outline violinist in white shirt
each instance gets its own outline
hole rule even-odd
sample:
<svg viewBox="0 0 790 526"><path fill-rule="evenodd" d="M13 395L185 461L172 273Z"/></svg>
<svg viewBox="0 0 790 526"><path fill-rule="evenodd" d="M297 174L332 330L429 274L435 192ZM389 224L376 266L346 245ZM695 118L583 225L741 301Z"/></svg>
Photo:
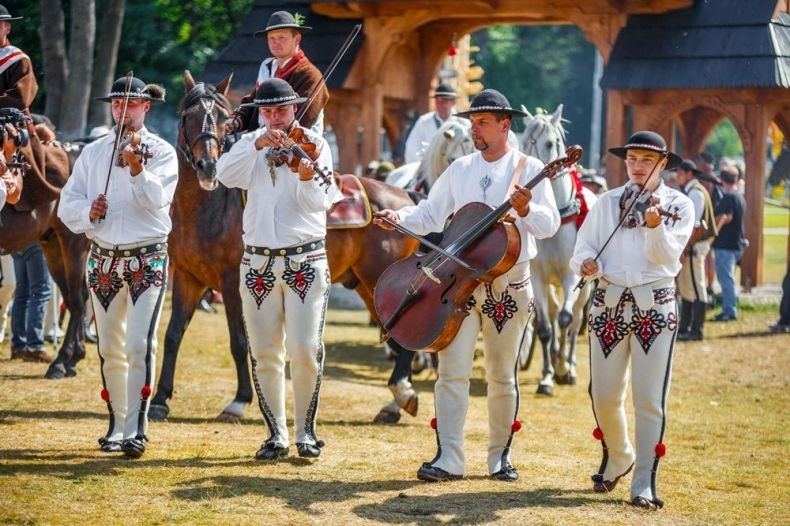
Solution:
<svg viewBox="0 0 790 526"><path fill-rule="evenodd" d="M144 119L152 104L164 100L164 89L132 77L123 77L114 83L109 94L99 99L112 105L113 118L123 130L124 139L116 152L116 133L111 133L87 145L76 162L71 176L62 190L58 211L59 218L75 233L83 233L93 242L87 265L87 279L96 320L103 386L101 393L110 413L109 430L99 441L104 452L123 451L129 458L139 458L145 450L149 401L154 380L157 328L165 295L167 276L167 237L171 228L169 212L177 181L178 169L176 154L172 146L145 128Z"/></svg>
<svg viewBox="0 0 790 526"><path fill-rule="evenodd" d="M248 198L243 217L243 240L245 248L240 267L242 310L251 352L253 376L261 410L270 434L255 455L256 460L275 462L289 455L290 442L285 409L285 361L288 354L293 387L295 436L298 456L305 458L318 457L324 444L315 433L324 358L323 332L330 281L330 275L324 243L326 232L326 211L341 197L331 173L332 159L330 149L322 138L301 127L295 119L296 106L304 102L287 82L281 79L266 79L259 85L251 102L245 104L256 109L266 126L243 136L217 163L217 176L224 185L248 190ZM303 134L315 149L316 159L302 157L303 149L294 147L294 136Z"/></svg>
<svg viewBox="0 0 790 526"><path fill-rule="evenodd" d="M664 439L672 360L678 324L674 280L681 268L680 257L695 225L693 203L679 191L667 187L661 182L660 173L680 164L681 158L668 150L664 138L652 131L642 131L631 136L625 146L608 150L625 161L629 183L602 194L579 230L573 257L570 262L571 269L585 278L598 280L590 312L591 395L596 427L592 435L601 442L603 456L598 473L592 476L594 491L604 493L612 491L621 477L634 470L631 486L631 503L637 507L654 510L664 506L656 491L658 464L667 451ZM629 367L631 372L635 419L635 445L629 440L624 403Z"/></svg>

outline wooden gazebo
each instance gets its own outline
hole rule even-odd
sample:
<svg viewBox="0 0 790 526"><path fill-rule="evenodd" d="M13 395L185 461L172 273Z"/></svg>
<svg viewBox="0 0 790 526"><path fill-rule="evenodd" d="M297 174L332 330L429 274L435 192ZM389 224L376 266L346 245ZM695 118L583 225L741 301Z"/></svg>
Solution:
<svg viewBox="0 0 790 526"><path fill-rule="evenodd" d="M380 128L385 128L390 144L395 144L404 128L409 110L428 111L431 101L429 91L435 86L439 67L454 33L459 37L495 24L575 24L598 49L606 62L603 85L607 88L607 144L620 144L632 129L653 128L671 137L679 136L684 154L696 153L719 120L727 116L738 130L746 153L747 175L747 201L750 211L746 232L753 244L744 259L741 276L753 286L762 283L762 184L764 168L765 136L769 121L774 120L786 135L790 132L788 70L787 1L774 0L532 0L330 1L293 0L287 1L257 0L235 40L211 63L202 77L213 82L235 70L233 91L238 97L253 86L261 60L269 54L264 41L253 38L253 32L263 27L272 12L282 9L305 14L309 25L315 28L304 40L305 52L321 70L325 68L355 23L363 23L363 36L352 48L328 83L332 95L325 116L338 141L341 171L350 171L380 157ZM610 164L606 174L612 183L623 181L622 166Z"/></svg>

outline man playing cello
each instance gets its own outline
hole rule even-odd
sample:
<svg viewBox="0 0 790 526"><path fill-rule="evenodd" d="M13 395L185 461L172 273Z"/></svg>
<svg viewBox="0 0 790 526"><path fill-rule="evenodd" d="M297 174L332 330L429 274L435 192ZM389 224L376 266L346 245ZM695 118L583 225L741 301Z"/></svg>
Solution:
<svg viewBox="0 0 790 526"><path fill-rule="evenodd" d="M489 430L488 472L495 480L516 481L518 475L510 460L510 449L514 433L521 427L516 417L518 409L517 354L532 307L532 289L529 278L529 261L537 254L535 239L549 237L559 229L559 216L549 183L542 181L531 191L523 186L541 171L542 165L537 159L522 155L508 146L508 134L513 116L524 116L522 112L513 109L501 93L488 88L476 96L469 110L457 115L470 119L473 139L477 152L458 159L443 173L424 201L398 211L384 210L377 212L376 224L384 228L392 228L384 219L397 223L419 234L442 231L449 216L470 202L483 202L495 208L508 199L518 216L515 223L521 238L521 251L516 263L509 272L491 283L478 286L468 304L470 311L452 342L442 350L435 387L436 427L438 451L434 458L420 467L417 474L418 479L432 482L458 479L464 477L463 428L468 405L469 387L477 335L482 329L485 351L485 365L488 388Z"/></svg>

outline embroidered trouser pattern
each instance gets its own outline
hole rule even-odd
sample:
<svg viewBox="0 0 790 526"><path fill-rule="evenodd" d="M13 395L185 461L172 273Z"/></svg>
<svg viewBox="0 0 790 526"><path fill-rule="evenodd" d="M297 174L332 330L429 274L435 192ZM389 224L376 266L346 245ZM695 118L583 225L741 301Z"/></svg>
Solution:
<svg viewBox="0 0 790 526"><path fill-rule="evenodd" d="M532 308L532 287L529 281L529 264L519 264L509 272L505 281L509 286L499 293L491 285L480 285L475 291L469 303L470 312L453 341L440 352L438 374L435 386L435 409L439 450L431 464L452 474L463 475L465 468L463 445L464 426L468 405L470 381L478 332L482 329L484 347L489 423L488 470L491 475L503 468L503 464L510 464L509 450L513 424L518 404L518 393L516 373L518 351Z"/></svg>
<svg viewBox="0 0 790 526"><path fill-rule="evenodd" d="M286 355L290 360L290 370L293 386L295 433L296 443L317 443L315 428L325 351L323 343L323 334L330 282L328 263L324 252L309 255L301 263L287 257L250 257L245 254L240 267L242 304L244 321L251 352L253 375L261 411L269 429L270 436L267 440L281 447L289 446L289 435L286 421L285 398L285 367ZM262 266L255 268L262 259Z"/></svg>
<svg viewBox="0 0 790 526"><path fill-rule="evenodd" d="M604 480L611 481L622 474L635 462L631 488L631 497L641 496L651 500L656 498L656 479L659 459L663 452L658 446L663 440L666 422L666 409L671 377L672 356L677 329L677 311L674 288L664 288L653 291L655 304L648 310L640 310L627 289L616 307L607 308L604 303L604 289L596 289L589 316L590 336L591 379L589 388L595 418L602 433L603 459L599 471ZM635 449L629 441L625 408L627 377L630 367L635 418Z"/></svg>
<svg viewBox="0 0 790 526"><path fill-rule="evenodd" d="M167 256L165 251L132 257L106 257L91 253L87 263L87 278L96 322L102 378L105 390L101 393L110 413L110 423L106 438L115 441L147 434L147 417L151 392L154 383L157 342L157 330L164 301L167 277Z"/></svg>

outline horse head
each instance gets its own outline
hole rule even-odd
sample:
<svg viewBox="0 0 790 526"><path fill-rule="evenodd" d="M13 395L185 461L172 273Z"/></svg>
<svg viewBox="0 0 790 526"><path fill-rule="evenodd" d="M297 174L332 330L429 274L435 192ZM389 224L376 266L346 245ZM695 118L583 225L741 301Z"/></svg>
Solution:
<svg viewBox="0 0 790 526"><path fill-rule="evenodd" d="M427 182L429 188L433 185L441 174L457 159L475 151L474 145L469 128L462 123L455 121L449 121L441 126L428 145L425 150L420 168L424 178Z"/></svg>
<svg viewBox="0 0 790 526"><path fill-rule="evenodd" d="M181 157L195 170L200 185L204 190L211 191L217 187L216 163L221 153L224 134L224 123L232 115L232 108L226 96L233 75L232 73L215 86L201 82L196 83L189 71L185 71L184 80L186 93L179 107L180 122L177 143L177 149Z"/></svg>

